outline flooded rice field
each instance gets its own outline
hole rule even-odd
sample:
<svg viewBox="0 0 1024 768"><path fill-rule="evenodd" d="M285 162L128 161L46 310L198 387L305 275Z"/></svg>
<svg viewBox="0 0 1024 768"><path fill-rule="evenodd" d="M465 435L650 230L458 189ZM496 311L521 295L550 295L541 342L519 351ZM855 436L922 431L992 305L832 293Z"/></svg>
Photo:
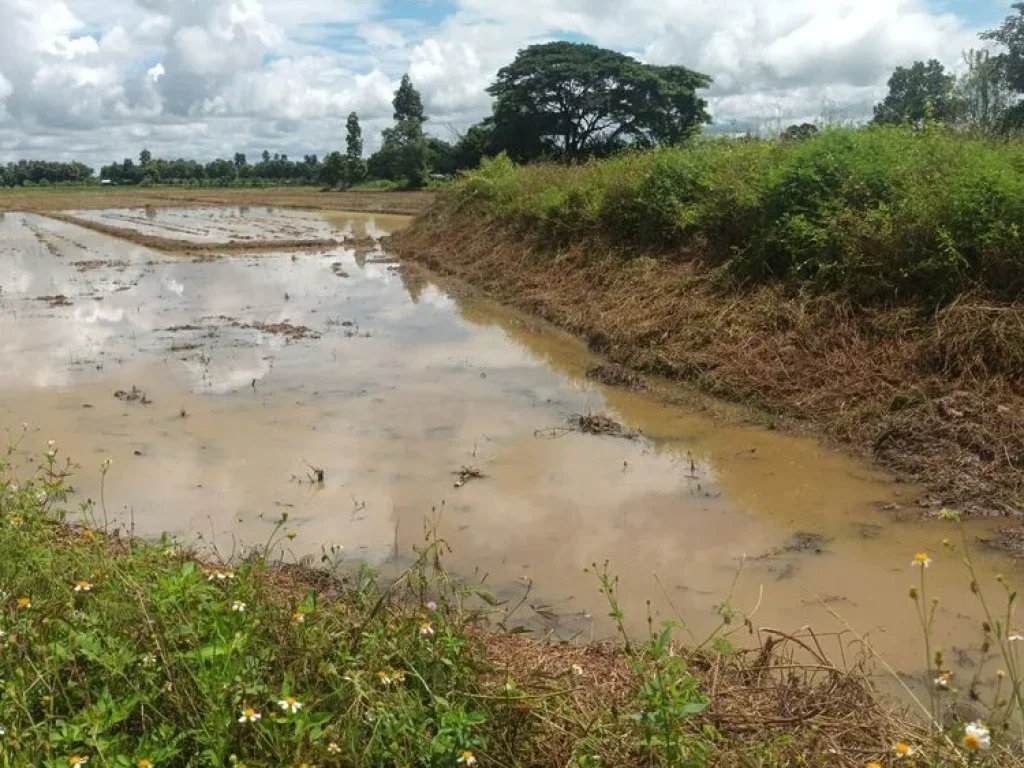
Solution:
<svg viewBox="0 0 1024 768"><path fill-rule="evenodd" d="M225 556L266 541L283 512L289 512L288 558L319 557L325 547L342 544L347 557L380 565L407 560L431 519L454 550L448 564L461 577L486 581L498 596L514 603L527 596L517 620L564 637L608 635L613 631L596 581L583 568L607 560L619 583L630 629L644 631L648 598L657 619L683 617L697 637L715 628L723 601L754 614L753 625L792 631L810 624L837 661L861 652L854 628L911 679L923 673L920 633L908 595L915 552L931 552L930 594L941 595L936 641L956 663L955 676L970 681L981 643L980 625L962 569L940 544L955 528L917 522L919 493L815 441L722 420L678 404L685 394L657 382L653 392L601 385L586 375L599 361L574 339L487 303L455 299L416 273L403 271L380 247L273 253L216 259L170 256L34 214L7 214L0 222L0 416L24 470L52 438L79 466L74 481L79 498L101 498L101 462L115 459L102 492L109 521L151 537L165 532L214 547ZM168 237L214 243L245 237L380 237L405 222L397 217L228 209L135 211L83 215ZM984 572L1020 576L1017 564L980 552Z"/></svg>
<svg viewBox="0 0 1024 768"><path fill-rule="evenodd" d="M69 211L68 214L87 221L129 229L141 234L200 244L231 242L312 239L330 240L336 233L329 223L316 214L259 207L204 208L200 209L150 208L89 211Z"/></svg>

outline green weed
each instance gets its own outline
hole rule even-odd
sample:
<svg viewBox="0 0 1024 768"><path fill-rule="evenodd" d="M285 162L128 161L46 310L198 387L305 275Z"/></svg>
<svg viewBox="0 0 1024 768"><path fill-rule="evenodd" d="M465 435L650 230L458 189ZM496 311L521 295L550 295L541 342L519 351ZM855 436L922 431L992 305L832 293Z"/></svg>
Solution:
<svg viewBox="0 0 1024 768"><path fill-rule="evenodd" d="M1016 298L1024 288L1024 259L1021 254L1024 213L1024 143L965 136L939 127L832 128L805 142L704 138L681 147L629 153L575 167L544 165L517 167L505 156L486 161L456 187L457 203L558 245L590 239L607 241L625 254L648 253L703 259L744 282L780 280L821 290L837 290L867 302L945 302L966 291L979 289L994 298Z"/></svg>

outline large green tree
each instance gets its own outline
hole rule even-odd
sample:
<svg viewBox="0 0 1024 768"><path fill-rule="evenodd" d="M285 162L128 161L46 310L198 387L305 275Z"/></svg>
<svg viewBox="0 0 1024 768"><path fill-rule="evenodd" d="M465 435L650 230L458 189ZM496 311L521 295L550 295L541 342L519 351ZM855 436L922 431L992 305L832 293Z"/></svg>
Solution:
<svg viewBox="0 0 1024 768"><path fill-rule="evenodd" d="M999 54L997 58L1005 86L1014 94L1016 103L1008 107L1004 114L1004 126L1020 128L1024 126L1024 102L1019 102L1024 93L1024 1L1013 4L1015 12L1006 18L1000 27L982 34L982 39L996 42L1005 47L1005 51Z"/></svg>
<svg viewBox="0 0 1024 768"><path fill-rule="evenodd" d="M527 160L542 154L554 154L573 161L629 144L647 146L681 141L710 120L704 100L697 95L697 90L710 86L712 78L681 66L656 66L644 64L624 54L590 45L565 42L555 42L531 46L519 52L514 62L500 71L495 82L487 91L496 98L494 115L490 122L496 143L518 159Z"/></svg>
<svg viewBox="0 0 1024 768"><path fill-rule="evenodd" d="M338 152L333 152L328 154L320 167L320 175L323 181L330 187L336 187L343 183L346 179L346 172L347 168L345 156Z"/></svg>
<svg viewBox="0 0 1024 768"><path fill-rule="evenodd" d="M958 118L961 106L955 94L956 77L946 73L944 66L934 58L926 63L918 61L910 67L898 67L888 81L889 92L883 101L874 108L874 119L876 123L921 125L928 120L951 122Z"/></svg>

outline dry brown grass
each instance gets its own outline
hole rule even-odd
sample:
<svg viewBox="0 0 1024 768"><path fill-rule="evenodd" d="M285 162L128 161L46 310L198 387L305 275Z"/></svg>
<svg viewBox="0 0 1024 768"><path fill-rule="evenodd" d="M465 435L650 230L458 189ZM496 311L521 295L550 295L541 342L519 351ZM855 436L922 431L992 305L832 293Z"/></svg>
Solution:
<svg viewBox="0 0 1024 768"><path fill-rule="evenodd" d="M800 636L769 632L760 648L731 654L678 650L708 696L711 706L692 724L692 728L713 727L717 746L707 764L719 766L834 766L838 768L861 768L873 760L889 765L895 758L892 746L901 741L915 746L923 764L963 764L963 758L948 740L931 736L924 720L902 707L886 704L861 668L846 669L833 665L808 632ZM547 756L542 765L571 766L575 748L593 736L592 749L606 766L637 766L636 746L642 733L629 714L636 711L640 680L635 663L614 643L546 643L526 635L478 632L488 662L487 689L494 697L502 697L507 682L512 679L531 705L509 713L508 738L530 739L529 753ZM991 756L991 766L1017 765L1016 756L1001 752Z"/></svg>
<svg viewBox="0 0 1024 768"><path fill-rule="evenodd" d="M44 212L84 209L135 208L144 206L165 207L225 206L245 205L314 210L362 211L370 212L417 215L426 211L436 198L432 192L325 192L315 188L216 189L116 187L104 188L91 187L79 189L22 189L0 190L0 211Z"/></svg>
<svg viewBox="0 0 1024 768"><path fill-rule="evenodd" d="M975 515L1020 514L1024 507L1024 305L974 301L968 297L932 316L909 309L863 309L835 296L793 294L774 284L743 291L724 287L696 265L645 258L629 260L583 245L557 253L537 252L528 240L480 220L436 210L393 238L393 247L406 258L463 281L500 300L536 314L587 339L592 347L615 363L643 372L663 374L694 384L703 391L794 419L857 453L870 455L905 480L928 487L928 507L955 506Z"/></svg>

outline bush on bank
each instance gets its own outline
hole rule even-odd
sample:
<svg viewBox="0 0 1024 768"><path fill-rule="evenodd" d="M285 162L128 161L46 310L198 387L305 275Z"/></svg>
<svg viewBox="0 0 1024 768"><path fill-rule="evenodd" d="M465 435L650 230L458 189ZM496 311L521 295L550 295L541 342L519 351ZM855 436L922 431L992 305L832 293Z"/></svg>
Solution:
<svg viewBox="0 0 1024 768"><path fill-rule="evenodd" d="M1024 143L961 135L937 126L923 129L884 127L833 128L805 141L705 138L681 147L631 153L574 167L547 165L517 167L506 156L487 161L457 187L457 203L560 246L587 240L609 244L626 253L657 254L670 259L700 259L748 283L775 280L840 292L862 301L885 303L916 302L933 305L972 290L997 299L1017 299L1024 290Z"/></svg>

